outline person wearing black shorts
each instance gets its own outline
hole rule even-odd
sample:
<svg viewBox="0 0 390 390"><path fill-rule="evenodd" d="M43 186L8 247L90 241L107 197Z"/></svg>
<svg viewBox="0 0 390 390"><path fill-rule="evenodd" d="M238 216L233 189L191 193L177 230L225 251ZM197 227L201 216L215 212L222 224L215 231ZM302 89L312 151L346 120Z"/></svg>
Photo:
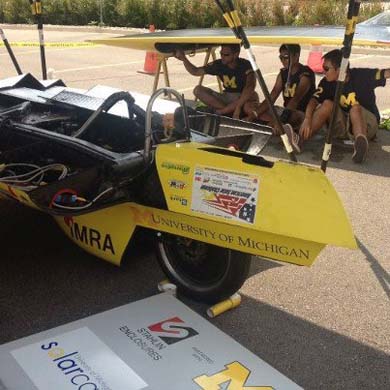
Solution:
<svg viewBox="0 0 390 390"><path fill-rule="evenodd" d="M390 76L390 69L362 68L352 68L347 70L346 78L339 104L341 108L336 118L336 137L343 139L349 138L354 141L354 151L351 159L356 163L361 163L365 161L368 150L368 141L375 138L379 126L380 116L376 103L375 88L386 85L386 81ZM324 125L329 123L332 113L335 93L342 57L342 51L338 49L329 52L323 56L324 61L323 68L326 75L320 82L307 107L304 120L300 129L300 136L303 141L308 139Z"/></svg>
<svg viewBox="0 0 390 390"><path fill-rule="evenodd" d="M193 91L195 96L202 102L213 109L218 114L232 116L233 118L248 117L249 113L247 107L248 103L258 101L258 96L255 91L256 83L256 79L250 63L248 60L239 57L240 51L240 44L225 44L221 46L221 59L216 60L204 66L198 67L192 64L185 55L183 51L178 50L175 54L176 58L182 61L187 71L194 76L202 76L206 74L217 76L222 82L224 89L222 94L209 88L199 85Z"/></svg>

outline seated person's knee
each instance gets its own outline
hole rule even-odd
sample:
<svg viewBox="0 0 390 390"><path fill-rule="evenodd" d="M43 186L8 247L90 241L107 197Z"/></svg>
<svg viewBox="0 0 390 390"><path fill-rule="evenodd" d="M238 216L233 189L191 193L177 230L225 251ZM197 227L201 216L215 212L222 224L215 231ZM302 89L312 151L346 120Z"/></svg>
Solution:
<svg viewBox="0 0 390 390"><path fill-rule="evenodd" d="M193 89L193 93L195 97L199 98L200 88L199 84L198 86L197 86Z"/></svg>

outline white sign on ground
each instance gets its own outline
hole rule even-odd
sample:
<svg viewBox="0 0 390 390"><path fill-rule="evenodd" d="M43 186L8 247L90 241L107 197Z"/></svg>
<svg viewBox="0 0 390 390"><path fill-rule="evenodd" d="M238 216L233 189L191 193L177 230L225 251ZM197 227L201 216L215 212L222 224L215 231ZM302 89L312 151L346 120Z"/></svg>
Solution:
<svg viewBox="0 0 390 390"><path fill-rule="evenodd" d="M68 390L142 390L221 390L296 390L301 388L215 327L211 323L194 312L170 294L165 293L123 306L0 346L0 390Z"/></svg>
<svg viewBox="0 0 390 390"><path fill-rule="evenodd" d="M147 384L86 326L57 336L13 350L11 354L39 390L72 389L76 386L93 389L139 390L145 388Z"/></svg>

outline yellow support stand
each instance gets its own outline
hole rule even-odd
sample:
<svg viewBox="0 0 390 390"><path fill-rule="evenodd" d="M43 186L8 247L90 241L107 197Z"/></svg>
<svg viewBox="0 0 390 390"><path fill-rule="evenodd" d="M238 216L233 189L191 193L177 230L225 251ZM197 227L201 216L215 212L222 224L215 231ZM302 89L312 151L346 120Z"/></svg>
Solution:
<svg viewBox="0 0 390 390"><path fill-rule="evenodd" d="M207 311L207 315L211 318L213 318L227 311L239 306L241 302L241 297L238 293L234 293L230 298L210 307Z"/></svg>
<svg viewBox="0 0 390 390"><path fill-rule="evenodd" d="M169 88L171 87L170 82L167 61L169 56L162 55L160 54L158 58L158 62L157 69L155 74L153 87L152 94L157 90L160 79L160 73L164 74L164 79L165 87ZM207 65L210 62L210 56L214 62L216 59L215 50L214 46L207 49L204 61L203 66ZM219 78L217 77L218 86L221 93L223 89L222 84ZM200 78L198 85L202 85L204 78L204 74ZM171 97L169 94L169 100Z"/></svg>
<svg viewBox="0 0 390 390"><path fill-rule="evenodd" d="M171 283L168 279L165 279L158 283L158 290L161 292L171 292L174 294L176 294L176 289L177 289L175 284Z"/></svg>

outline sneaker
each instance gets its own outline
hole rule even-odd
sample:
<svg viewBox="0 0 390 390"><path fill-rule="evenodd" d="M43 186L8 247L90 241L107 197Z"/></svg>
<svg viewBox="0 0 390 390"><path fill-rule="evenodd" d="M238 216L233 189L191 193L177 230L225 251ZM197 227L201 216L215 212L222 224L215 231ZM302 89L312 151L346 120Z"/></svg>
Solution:
<svg viewBox="0 0 390 390"><path fill-rule="evenodd" d="M359 135L355 137L354 146L354 152L352 156L352 159L354 163L360 163L364 162L367 156L368 148L368 141L365 135Z"/></svg>
<svg viewBox="0 0 390 390"><path fill-rule="evenodd" d="M294 152L299 153L301 152L301 149L299 145L300 139L299 134L298 134L295 132L290 124L284 124L283 127L285 132L294 151Z"/></svg>

